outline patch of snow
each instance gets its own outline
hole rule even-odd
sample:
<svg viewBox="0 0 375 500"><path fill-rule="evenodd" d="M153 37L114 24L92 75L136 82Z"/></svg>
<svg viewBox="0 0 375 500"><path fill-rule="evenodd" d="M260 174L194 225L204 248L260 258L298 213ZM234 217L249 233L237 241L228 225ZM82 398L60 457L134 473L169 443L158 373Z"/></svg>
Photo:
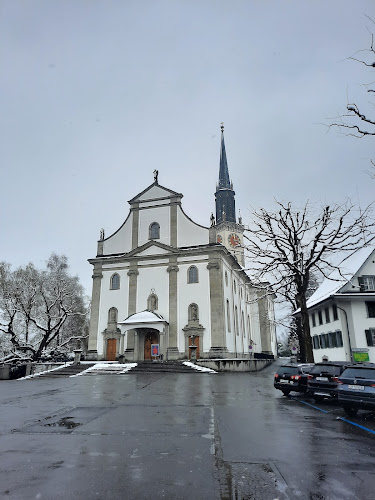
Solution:
<svg viewBox="0 0 375 500"><path fill-rule="evenodd" d="M165 322L165 319L160 315L156 313L146 310L141 312L133 314L127 318L123 321L117 322L120 324L145 323L150 323Z"/></svg>
<svg viewBox="0 0 375 500"><path fill-rule="evenodd" d="M187 361L183 362L184 365L195 369L196 370L202 372L213 373L217 373L216 371L209 368L202 367L190 362L185 362Z"/></svg>
<svg viewBox="0 0 375 500"><path fill-rule="evenodd" d="M135 363L127 363L121 364L116 362L112 363L106 362L100 362L75 375L71 375L70 378L79 376L84 375L88 373L95 372L103 372L110 373L125 374L131 369L138 365Z"/></svg>
<svg viewBox="0 0 375 500"><path fill-rule="evenodd" d="M66 363L53 368L30 375L17 379L18 380L24 380L34 378L46 373L52 372L63 368L69 366L73 364L73 362L68 362Z"/></svg>

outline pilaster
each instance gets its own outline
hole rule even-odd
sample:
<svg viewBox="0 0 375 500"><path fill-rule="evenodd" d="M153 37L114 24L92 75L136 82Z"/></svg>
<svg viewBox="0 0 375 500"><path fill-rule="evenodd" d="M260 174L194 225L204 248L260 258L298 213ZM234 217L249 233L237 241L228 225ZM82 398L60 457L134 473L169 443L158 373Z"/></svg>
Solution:
<svg viewBox="0 0 375 500"><path fill-rule="evenodd" d="M171 203L170 208L170 246L177 248L177 206L179 206L175 203Z"/></svg>
<svg viewBox="0 0 375 500"><path fill-rule="evenodd" d="M167 271L169 275L169 340L167 348L168 354L168 359L178 359L179 355L177 341L178 317L178 305L177 294L178 290L177 281L177 273L179 269L177 265L177 257L171 257L169 265Z"/></svg>
<svg viewBox="0 0 375 500"><path fill-rule="evenodd" d="M211 323L211 343L210 356L219 357L227 352L226 342L224 302L223 291L223 278L222 265L219 257L216 253L209 257L207 268L209 271L210 301Z"/></svg>
<svg viewBox="0 0 375 500"><path fill-rule="evenodd" d="M137 277L139 273L137 268L137 264L132 264L128 272L129 280L128 303L128 316L132 314L136 313L137 301ZM135 331L130 329L127 333L127 348L125 354L128 359L132 358L134 356L135 340Z"/></svg>
<svg viewBox="0 0 375 500"><path fill-rule="evenodd" d="M97 355L97 342L99 323L99 312L101 289L101 281L103 276L102 271L102 262L98 262L94 264L94 268L92 277L93 279L92 295L91 310L89 333L88 350L88 356L95 359Z"/></svg>
<svg viewBox="0 0 375 500"><path fill-rule="evenodd" d="M139 203L134 203L134 205L132 209L131 208L132 214L132 250L138 247L139 233Z"/></svg>

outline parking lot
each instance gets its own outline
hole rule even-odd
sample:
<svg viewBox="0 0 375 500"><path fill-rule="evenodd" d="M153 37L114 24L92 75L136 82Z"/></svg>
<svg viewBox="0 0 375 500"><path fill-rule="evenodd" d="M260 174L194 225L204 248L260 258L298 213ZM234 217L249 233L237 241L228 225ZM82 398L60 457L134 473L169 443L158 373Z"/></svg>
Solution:
<svg viewBox="0 0 375 500"><path fill-rule="evenodd" d="M314 500L331 499L372 499L375 486L374 464L375 456L375 416L362 412L350 419L332 402L318 403L299 394L283 395L273 387L274 373L279 362L258 373L226 374L148 374L96 375L63 379L5 381L1 383L0 400L0 498L74 499L160 498L177 499L286 499L305 498Z"/></svg>

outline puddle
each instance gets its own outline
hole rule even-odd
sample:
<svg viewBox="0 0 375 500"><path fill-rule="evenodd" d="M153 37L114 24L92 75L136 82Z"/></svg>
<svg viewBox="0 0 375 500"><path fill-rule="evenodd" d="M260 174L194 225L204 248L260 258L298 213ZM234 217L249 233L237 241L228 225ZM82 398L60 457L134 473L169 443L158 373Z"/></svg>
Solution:
<svg viewBox="0 0 375 500"><path fill-rule="evenodd" d="M63 417L57 422L44 424L45 427L57 427L55 426L63 427L68 429L72 429L82 424L75 422L71 420L74 417Z"/></svg>

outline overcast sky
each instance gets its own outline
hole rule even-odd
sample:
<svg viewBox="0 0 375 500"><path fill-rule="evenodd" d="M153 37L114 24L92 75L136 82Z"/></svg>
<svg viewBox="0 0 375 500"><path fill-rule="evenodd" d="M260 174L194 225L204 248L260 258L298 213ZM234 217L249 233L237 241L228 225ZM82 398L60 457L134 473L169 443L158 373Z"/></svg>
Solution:
<svg viewBox="0 0 375 500"><path fill-rule="evenodd" d="M375 17L374 0L258 0L164 0L31 0L0 0L0 121L2 186L0 201L1 259L18 266L31 262L42 267L51 252L67 254L73 274L77 274L90 295L92 270L86 259L95 257L100 228L105 228L107 237L118 228L128 215L128 201L153 182L153 169L158 168L160 184L184 194L183 209L198 223L208 226L218 177L220 141L220 122L224 122L229 171L236 191L236 203L246 223L250 206L272 208L274 199L301 203L307 199L319 203L339 202L349 196L365 205L374 200L375 184L365 172L374 153L375 139L356 140L326 129L330 119L344 112L347 101L359 100L364 88L360 85L375 80L369 69L346 58L361 49L368 48L372 39L367 29L375 27L365 16Z"/></svg>

